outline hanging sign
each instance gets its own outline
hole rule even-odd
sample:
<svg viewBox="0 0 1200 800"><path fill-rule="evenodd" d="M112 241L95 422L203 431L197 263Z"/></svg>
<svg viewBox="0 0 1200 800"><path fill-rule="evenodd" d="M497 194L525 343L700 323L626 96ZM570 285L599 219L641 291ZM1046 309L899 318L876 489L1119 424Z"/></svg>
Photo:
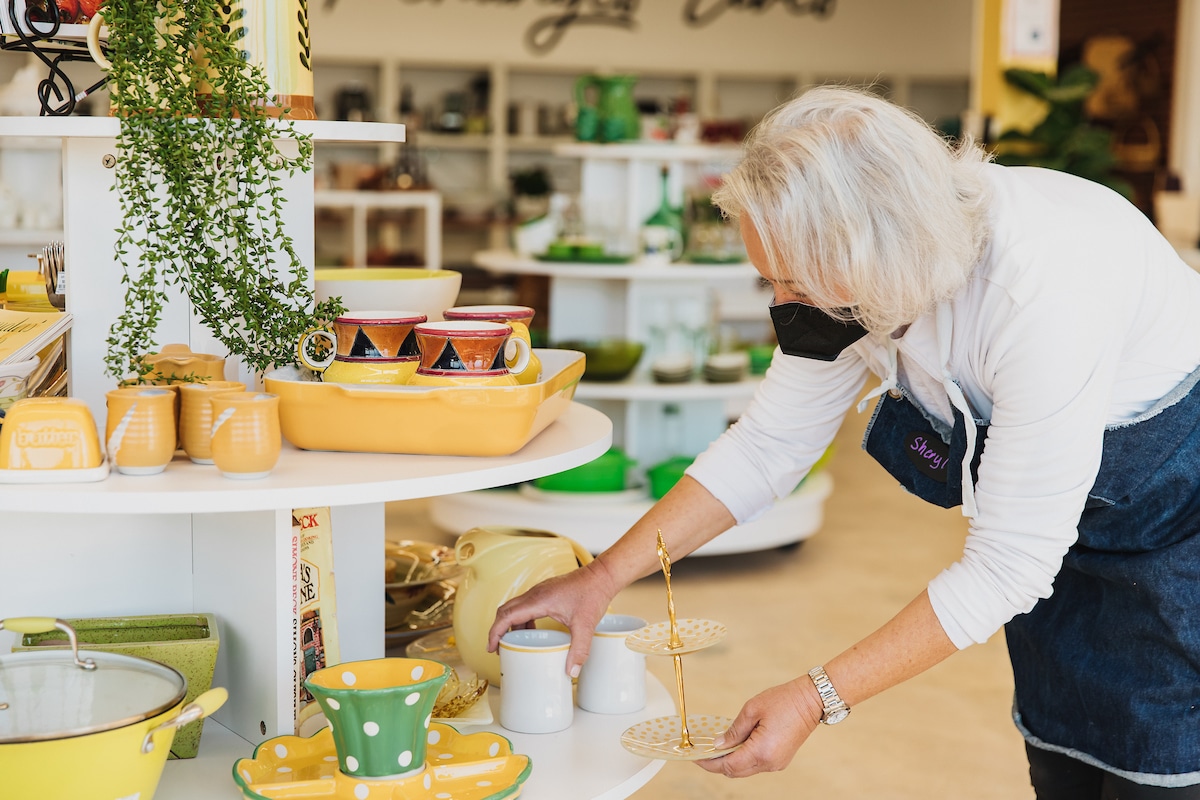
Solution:
<svg viewBox="0 0 1200 800"><path fill-rule="evenodd" d="M533 21L526 30L523 41L534 55L545 55L553 51L572 28L607 28L632 32L637 26L637 14L642 0L459 0L473 5L512 8L531 5L546 12ZM685 23L692 27L708 26L731 12L765 12L780 6L795 15L811 15L818 18L832 15L836 0L683 0L681 15ZM426 3L441 5L445 0L398 0L409 4ZM333 8L338 0L325 0L325 8Z"/></svg>

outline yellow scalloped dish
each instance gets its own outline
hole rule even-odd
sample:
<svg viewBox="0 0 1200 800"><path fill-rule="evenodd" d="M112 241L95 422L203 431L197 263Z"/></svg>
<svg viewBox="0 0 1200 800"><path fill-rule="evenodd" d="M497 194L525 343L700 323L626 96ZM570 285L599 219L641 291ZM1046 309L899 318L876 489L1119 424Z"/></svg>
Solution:
<svg viewBox="0 0 1200 800"><path fill-rule="evenodd" d="M331 729L326 727L311 737L284 736L267 740L258 746L252 758L238 760L233 767L234 780L247 800L394 800L401 797L417 800L448 798L456 800L499 800L518 797L532 769L530 757L512 753L511 743L503 736L488 732L463 735L448 725L430 723L426 765L420 772L393 779L356 779L340 772Z"/></svg>

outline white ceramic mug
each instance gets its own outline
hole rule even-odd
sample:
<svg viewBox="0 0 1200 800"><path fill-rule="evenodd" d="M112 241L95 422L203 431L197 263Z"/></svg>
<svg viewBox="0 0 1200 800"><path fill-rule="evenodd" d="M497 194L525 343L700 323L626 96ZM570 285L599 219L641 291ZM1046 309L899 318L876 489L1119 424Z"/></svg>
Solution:
<svg viewBox="0 0 1200 800"><path fill-rule="evenodd" d="M608 614L601 619L594 633L588 658L579 674L577 700L580 708L593 713L620 714L637 712L646 706L645 681L646 663L644 655L629 649L626 645L628 635L646 626L646 620L630 615Z"/></svg>
<svg viewBox="0 0 1200 800"><path fill-rule="evenodd" d="M549 733L564 730L572 724L573 716L572 682L566 671L566 661L570 640L569 633L556 630L522 629L510 631L502 637L499 646L501 681L499 722L505 729L522 733Z"/></svg>

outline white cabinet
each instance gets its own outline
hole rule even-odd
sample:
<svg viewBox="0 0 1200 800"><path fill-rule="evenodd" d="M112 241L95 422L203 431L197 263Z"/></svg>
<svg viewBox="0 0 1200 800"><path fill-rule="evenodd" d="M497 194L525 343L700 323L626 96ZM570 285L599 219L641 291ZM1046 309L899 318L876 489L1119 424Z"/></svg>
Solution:
<svg viewBox="0 0 1200 800"><path fill-rule="evenodd" d="M720 319L724 305L738 312L757 303L765 320L770 293L758 288L756 271L747 263L724 265L630 263L625 265L545 262L504 251L484 251L476 256L476 264L496 274L536 274L550 277L550 341L555 342L615 337L641 341L648 348L630 378L614 383L581 382L575 398L603 411L614 422L614 441L637 462L639 472L673 456L696 456L719 436L757 389L758 379L751 377L736 383L706 383L697 378L680 384L654 383L650 367L673 323L694 324L695 308ZM635 239L639 227L661 202L661 167L666 166L673 205L698 171L721 169L736 160L737 150L725 147L629 144L605 145L570 144L558 147L559 154L581 160L582 204L599 203L615 241ZM526 492L483 492L433 501L433 521L452 531L487 522L548 529L571 536L596 552L608 546L651 506L648 498L559 498L554 503ZM827 473L819 472L760 519L737 528L696 551L700 554L752 551L801 541L820 527L823 502L833 486Z"/></svg>
<svg viewBox="0 0 1200 800"><path fill-rule="evenodd" d="M293 731L293 567L291 512L294 507L331 506L342 652L344 660L380 657L384 650L383 580L384 502L513 483L571 467L602 454L611 441L611 423L595 410L574 403L558 420L512 457L480 458L302 452L286 446L277 468L266 479L243 482L226 480L217 471L178 457L160 476L114 475L99 483L0 485L0 544L5 577L0 583L0 617L25 615L92 616L195 612L216 613L222 643L214 682L229 689L230 701L208 723L199 758L177 769L188 774L187 781L170 781L176 765L168 766L163 799L237 796L230 776L230 750L249 756L254 742ZM35 136L60 138L64 167L66 262L71 276L68 309L76 318L68 343L72 395L87 400L101 429L105 420L104 393L112 381L102 373L104 337L122 302L120 270L113 253L117 213L107 155L115 153L116 118L0 118L0 136ZM285 225L303 261L311 264L313 195L312 176L296 176L286 187ZM222 352L192 319L185 302L176 296L165 311L161 341L184 341L200 352ZM304 123L296 126L322 140L403 139L403 126L342 123ZM3 633L0 650L12 643Z"/></svg>

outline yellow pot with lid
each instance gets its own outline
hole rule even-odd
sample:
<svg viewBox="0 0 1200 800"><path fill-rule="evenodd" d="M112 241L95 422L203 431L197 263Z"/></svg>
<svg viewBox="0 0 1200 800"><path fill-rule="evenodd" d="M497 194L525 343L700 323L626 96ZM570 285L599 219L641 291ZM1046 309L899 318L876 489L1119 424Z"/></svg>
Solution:
<svg viewBox="0 0 1200 800"><path fill-rule="evenodd" d="M209 690L184 707L187 682L178 671L157 662L120 654L78 650L75 632L61 620L42 617L1 620L0 629L31 634L57 629L69 635L71 650L24 651L0 656L0 772L5 800L40 800L47 797L152 799L177 728L210 715L223 704L228 695L223 688Z"/></svg>

